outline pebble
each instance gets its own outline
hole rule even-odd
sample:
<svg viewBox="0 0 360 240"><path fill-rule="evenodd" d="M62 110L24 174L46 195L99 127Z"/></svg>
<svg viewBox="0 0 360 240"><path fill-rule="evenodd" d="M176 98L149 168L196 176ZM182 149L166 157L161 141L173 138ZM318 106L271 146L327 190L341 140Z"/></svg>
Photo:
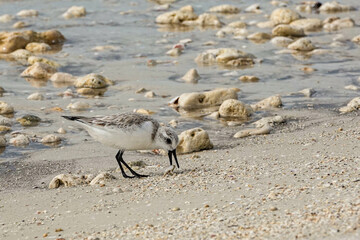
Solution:
<svg viewBox="0 0 360 240"><path fill-rule="evenodd" d="M61 83L75 83L76 77L68 73L61 72L57 72L53 74L50 79L52 82Z"/></svg>
<svg viewBox="0 0 360 240"><path fill-rule="evenodd" d="M157 16L155 22L159 24L180 24L184 22L185 21L193 21L197 19L198 17L194 12L194 10L192 6L191 5L187 5L178 10L167 12Z"/></svg>
<svg viewBox="0 0 360 240"><path fill-rule="evenodd" d="M63 128L59 128L57 131L57 133L62 134L66 134L67 133L65 129Z"/></svg>
<svg viewBox="0 0 360 240"><path fill-rule="evenodd" d="M139 109L134 109L134 110L133 112L145 115L152 115L156 113L153 111L141 108Z"/></svg>
<svg viewBox="0 0 360 240"><path fill-rule="evenodd" d="M66 19L77 18L86 16L86 11L85 7L81 6L72 6L61 16Z"/></svg>
<svg viewBox="0 0 360 240"><path fill-rule="evenodd" d="M47 51L51 50L51 46L46 43L30 42L32 43L28 43L25 48L27 50L34 53L43 53Z"/></svg>
<svg viewBox="0 0 360 240"><path fill-rule="evenodd" d="M184 109L191 110L200 109L205 107L218 106L223 102L228 99L238 99L237 92L241 90L237 88L220 88L211 91L201 92L183 93L178 97L173 99L169 104L173 107L179 107Z"/></svg>
<svg viewBox="0 0 360 240"><path fill-rule="evenodd" d="M134 92L137 94L148 92L148 90L144 88L141 88L137 90Z"/></svg>
<svg viewBox="0 0 360 240"><path fill-rule="evenodd" d="M8 126L0 125L0 133L3 133L11 131L11 128Z"/></svg>
<svg viewBox="0 0 360 240"><path fill-rule="evenodd" d="M275 25L282 24L288 24L295 20L300 19L300 15L296 12L288 8L278 8L274 10L273 11L271 14L270 19Z"/></svg>
<svg viewBox="0 0 360 240"><path fill-rule="evenodd" d="M175 165L170 165L172 166L167 167L164 172L163 177L170 175L173 175L173 172L175 168Z"/></svg>
<svg viewBox="0 0 360 240"><path fill-rule="evenodd" d="M67 107L68 109L78 111L82 111L86 110L90 108L90 105L88 103L80 101L78 101L74 103L70 103Z"/></svg>
<svg viewBox="0 0 360 240"><path fill-rule="evenodd" d="M174 211L180 211L180 208L179 207L175 207L170 210Z"/></svg>
<svg viewBox="0 0 360 240"><path fill-rule="evenodd" d="M114 188L113 188L112 192L115 193L123 193L124 192L120 187L116 187Z"/></svg>
<svg viewBox="0 0 360 240"><path fill-rule="evenodd" d="M240 9L237 7L232 5L226 4L223 5L215 6L209 9L209 12L220 13L231 14L235 14L240 12Z"/></svg>
<svg viewBox="0 0 360 240"><path fill-rule="evenodd" d="M161 11L168 10L170 8L170 4L161 4L163 5L158 5L153 7L152 10L155 11Z"/></svg>
<svg viewBox="0 0 360 240"><path fill-rule="evenodd" d="M271 41L272 44L280 47L286 47L294 41L293 39L286 37L280 36L279 36L272 38Z"/></svg>
<svg viewBox="0 0 360 240"><path fill-rule="evenodd" d="M310 67L306 67L308 66L302 68L300 69L306 73L314 73L312 72L317 71L317 69Z"/></svg>
<svg viewBox="0 0 360 240"><path fill-rule="evenodd" d="M36 92L38 93L34 93L28 96L27 99L30 100L44 100L44 96L40 93Z"/></svg>
<svg viewBox="0 0 360 240"><path fill-rule="evenodd" d="M281 36L288 37L286 36L293 37L301 37L305 36L304 30L301 28L296 27L289 25L283 24L279 24L281 25L278 25L272 29L272 35L275 36Z"/></svg>
<svg viewBox="0 0 360 240"><path fill-rule="evenodd" d="M36 17L40 14L39 13L38 11L33 9L28 9L30 10L23 10L19 11L16 15L20 17Z"/></svg>
<svg viewBox="0 0 360 240"><path fill-rule="evenodd" d="M355 97L357 98L353 98L347 105L347 106L341 108L338 110L342 113L346 113L355 111L360 109L360 97Z"/></svg>
<svg viewBox="0 0 360 240"><path fill-rule="evenodd" d="M5 15L1 15L0 18L0 22L2 23L6 23L11 22L14 18L12 15L8 14L3 14Z"/></svg>
<svg viewBox="0 0 360 240"><path fill-rule="evenodd" d="M288 45L288 49L290 49L300 51L311 51L315 49L315 47L312 43L310 39L306 38L301 38Z"/></svg>
<svg viewBox="0 0 360 240"><path fill-rule="evenodd" d="M190 69L182 78L182 80L183 80L188 83L197 83L200 78L201 78L196 69L194 68Z"/></svg>
<svg viewBox="0 0 360 240"><path fill-rule="evenodd" d="M97 46L92 48L92 49L90 50L99 52L107 50L108 51L115 51L119 50L119 47L111 45L105 45L103 46Z"/></svg>
<svg viewBox="0 0 360 240"><path fill-rule="evenodd" d="M173 48L166 52L167 55L174 57L180 56L181 55L183 50L180 48Z"/></svg>
<svg viewBox="0 0 360 240"><path fill-rule="evenodd" d="M353 37L351 41L355 43L360 44L360 35L356 35L358 36Z"/></svg>
<svg viewBox="0 0 360 240"><path fill-rule="evenodd" d="M29 56L27 60L27 62L31 65L35 64L33 63L39 62L47 64L56 69L60 67L60 63L59 65L57 62L50 60L46 58L34 56Z"/></svg>
<svg viewBox="0 0 360 240"><path fill-rule="evenodd" d="M360 89L358 86L354 85L348 85L344 87L344 89L349 90L355 91L359 91Z"/></svg>
<svg viewBox="0 0 360 240"><path fill-rule="evenodd" d="M349 18L344 18L340 19L336 19L332 21L327 22L325 19L324 22L323 29L329 31L334 31L346 28L351 28L355 26L355 22L353 19Z"/></svg>
<svg viewBox="0 0 360 240"><path fill-rule="evenodd" d="M287 122L286 121L286 117L280 116L272 116L270 117L266 117L262 118L259 120L253 123L256 127L257 128L261 128L267 125L274 126L283 123Z"/></svg>
<svg viewBox="0 0 360 240"><path fill-rule="evenodd" d="M10 126L14 123L13 122L11 119L0 115L0 125L6 126Z"/></svg>
<svg viewBox="0 0 360 240"><path fill-rule="evenodd" d="M258 129L248 129L242 130L236 133L233 137L236 138L242 138L253 135L262 135L269 134L271 132L272 128L269 124L265 124L265 125Z"/></svg>
<svg viewBox="0 0 360 240"><path fill-rule="evenodd" d="M262 28L271 28L275 27L275 24L271 21L266 21L264 22L259 22L257 23L257 27Z"/></svg>
<svg viewBox="0 0 360 240"><path fill-rule="evenodd" d="M1 101L0 102L0 114L12 114L14 112L14 108L12 106L5 102Z"/></svg>
<svg viewBox="0 0 360 240"><path fill-rule="evenodd" d="M279 209L277 207L273 206L272 206L268 209L271 211L277 211Z"/></svg>
<svg viewBox="0 0 360 240"><path fill-rule="evenodd" d="M256 13L258 14L263 12L260 8L260 4L256 3L254 4L253 4L247 7L244 11L250 13Z"/></svg>
<svg viewBox="0 0 360 240"><path fill-rule="evenodd" d="M36 126L41 122L41 118L38 117L34 115L26 114L28 115L25 115L21 117L16 119L16 121L20 123L23 126Z"/></svg>
<svg viewBox="0 0 360 240"><path fill-rule="evenodd" d="M240 101L236 99L228 99L223 102L220 107L219 110L220 117L232 117L241 118L245 119L249 117L253 112L252 108L250 106L246 105Z"/></svg>
<svg viewBox="0 0 360 240"><path fill-rule="evenodd" d="M87 88L96 89L105 88L110 85L113 85L113 82L105 77L101 75L93 73L80 77L79 77L75 80L74 85L77 88ZM68 77L70 78L71 77L67 76Z"/></svg>
<svg viewBox="0 0 360 240"><path fill-rule="evenodd" d="M292 26L303 29L305 31L318 31L322 29L323 25L323 24L322 20L315 18L306 18L302 19L299 19L294 21L290 23L290 26Z"/></svg>
<svg viewBox="0 0 360 240"><path fill-rule="evenodd" d="M348 11L355 10L355 8L351 6L347 5L343 5L338 3L339 2L333 1L331 2L326 2L320 6L319 10L322 12L337 12Z"/></svg>
<svg viewBox="0 0 360 240"><path fill-rule="evenodd" d="M178 154L182 154L194 152L213 148L213 145L211 141L207 132L201 128L194 128L182 132L179 136L179 144L176 149L176 150Z"/></svg>
<svg viewBox="0 0 360 240"><path fill-rule="evenodd" d="M21 77L27 77L39 79L49 79L56 71L57 70L53 67L45 63L37 62L34 63L34 64L30 66L21 73Z"/></svg>
<svg viewBox="0 0 360 240"><path fill-rule="evenodd" d="M0 147L5 147L6 145L6 138L5 137L0 135Z"/></svg>
<svg viewBox="0 0 360 240"><path fill-rule="evenodd" d="M28 26L28 24L26 24L26 23L22 21L19 21L15 23L12 25L12 27L17 29L24 28Z"/></svg>
<svg viewBox="0 0 360 240"><path fill-rule="evenodd" d="M9 143L15 146L26 146L30 144L30 139L26 136L22 134L19 134L14 137L10 139Z"/></svg>
<svg viewBox="0 0 360 240"><path fill-rule="evenodd" d="M170 126L174 128L176 128L178 125L178 121L176 119L172 119L169 123Z"/></svg>
<svg viewBox="0 0 360 240"><path fill-rule="evenodd" d="M49 135L44 136L41 141L44 144L55 143L59 143L61 142L61 138L58 136L53 134L49 134Z"/></svg>
<svg viewBox="0 0 360 240"><path fill-rule="evenodd" d="M153 98L157 96L153 91L149 91L145 93L144 96L144 97L149 98Z"/></svg>
<svg viewBox="0 0 360 240"><path fill-rule="evenodd" d="M304 89L298 92L304 95L306 97L313 97L313 95L317 92L313 89L312 88L308 88Z"/></svg>
<svg viewBox="0 0 360 240"><path fill-rule="evenodd" d="M271 39L273 37L270 34L262 32L256 32L247 36L247 39L258 42L258 43L262 43Z"/></svg>
<svg viewBox="0 0 360 240"><path fill-rule="evenodd" d="M278 95L274 95L276 96L272 96L258 102L258 103L251 105L251 106L254 110L255 111L262 109L266 109L277 108L281 107L282 105L281 97Z"/></svg>
<svg viewBox="0 0 360 240"><path fill-rule="evenodd" d="M240 81L245 82L258 82L259 80L259 78L255 76L245 75L241 76L239 78Z"/></svg>
<svg viewBox="0 0 360 240"><path fill-rule="evenodd" d="M14 58L14 59L19 61L21 60L25 60L27 61L30 56L31 58L32 54L30 51L23 49L18 49L10 53L10 56Z"/></svg>

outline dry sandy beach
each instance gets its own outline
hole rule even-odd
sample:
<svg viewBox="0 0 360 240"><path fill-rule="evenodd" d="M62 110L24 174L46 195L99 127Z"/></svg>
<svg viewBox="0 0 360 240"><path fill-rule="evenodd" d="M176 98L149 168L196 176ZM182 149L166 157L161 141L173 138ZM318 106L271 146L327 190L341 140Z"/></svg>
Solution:
<svg viewBox="0 0 360 240"><path fill-rule="evenodd" d="M128 161L142 160L148 165L137 171L151 175L144 179L124 179L115 169L114 150L106 148L91 140L75 146L69 146L64 149L49 149L30 154L24 160L13 162L6 172L1 173L1 239L30 239L46 237L52 239L157 239L297 239L360 239L360 193L359 154L360 132L359 118L357 114L342 116L332 111L318 109L280 112L294 119L276 128L276 133L265 136L255 136L234 141L224 136L235 130L210 131L210 135L221 135L214 139L215 149L186 155L179 155L181 168L172 175L162 176L168 163L166 157L127 152ZM80 186L48 190L47 185L53 176L68 171L75 173L96 173L107 170L117 178L109 181L102 186Z"/></svg>

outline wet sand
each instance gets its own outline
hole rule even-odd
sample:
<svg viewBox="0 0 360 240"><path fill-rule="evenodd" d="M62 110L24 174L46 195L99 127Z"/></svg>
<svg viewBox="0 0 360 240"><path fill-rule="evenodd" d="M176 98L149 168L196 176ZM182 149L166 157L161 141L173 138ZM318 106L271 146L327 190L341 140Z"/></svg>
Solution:
<svg viewBox="0 0 360 240"><path fill-rule="evenodd" d="M1 239L32 239L36 238L95 239L182 239L248 239L358 239L360 235L360 189L359 160L360 127L357 114L342 115L328 110L296 110L278 111L279 116L285 114L293 119L284 124L276 127L274 133L266 136L254 136L238 140L223 137L213 138L216 149L179 156L180 168L171 176L162 176L169 161L165 157L126 151L124 158L128 161L143 160L148 166L137 171L151 175L144 179L123 179L120 173L116 171L115 151L91 140L61 149L46 149L29 155L21 161L16 161L5 171L1 170L0 225ZM67 172L96 174L102 171L108 171L118 178L102 186L80 186L48 190L47 185L54 175ZM235 128L225 128L224 136L236 132ZM209 129L210 137L218 132Z"/></svg>

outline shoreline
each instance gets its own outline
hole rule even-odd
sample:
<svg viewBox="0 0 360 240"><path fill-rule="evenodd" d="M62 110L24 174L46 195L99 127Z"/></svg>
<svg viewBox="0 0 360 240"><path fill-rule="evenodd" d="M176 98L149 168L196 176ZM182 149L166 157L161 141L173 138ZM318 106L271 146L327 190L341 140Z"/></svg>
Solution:
<svg viewBox="0 0 360 240"><path fill-rule="evenodd" d="M280 110L275 113L291 116L296 119L276 127L271 134L235 139L229 143L224 137L216 137L216 130L208 130L216 149L178 156L181 170L176 169L174 175L162 176L168 164L166 157L132 152L125 152L128 161L142 160L148 165L138 171L143 174L151 174L147 179L122 179L120 172L116 172L115 150L102 147L99 143L88 141L59 148L43 150L29 154L23 162L21 171L1 177L1 182L7 181L7 189L2 188L0 197L1 239L35 238L96 239L138 239L150 238L181 239L200 238L230 239L243 238L290 239L296 238L311 239L357 239L360 235L360 176L358 171L359 161L360 126L357 121L357 113L340 115L330 111L306 110ZM117 177L101 186L81 185L67 188L47 189L48 184L54 175L70 172L77 174L107 172ZM226 135L237 128L227 128ZM19 172L23 179L17 179Z"/></svg>

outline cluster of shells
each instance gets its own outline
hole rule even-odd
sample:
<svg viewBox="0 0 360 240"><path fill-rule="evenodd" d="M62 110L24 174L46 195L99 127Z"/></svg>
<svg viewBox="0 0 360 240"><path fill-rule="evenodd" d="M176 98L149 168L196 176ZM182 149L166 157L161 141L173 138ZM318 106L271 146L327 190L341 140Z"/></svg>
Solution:
<svg viewBox="0 0 360 240"><path fill-rule="evenodd" d="M219 17L239 14L242 10L233 5L224 4L210 8L207 13L197 15L193 7L189 5L174 11L167 12L158 16L155 21L162 28L178 28L186 26L195 26L203 28L214 26L220 28L215 35L220 38L231 36L235 39L247 39L253 42L260 44L270 41L274 45L283 49L275 53L280 54L291 54L296 58L301 60L309 58L314 55L329 54L331 50L318 48L310 37L312 32L322 31L329 32L354 27L356 22L350 18L343 18L331 16L324 19L302 17L299 12L317 12L321 14L344 12L356 10L354 7L335 2L327 2L323 4L319 2L304 2L296 7L296 11L288 8L284 2L272 0L271 4L278 6L268 17L269 21L251 23L263 31L251 33L246 29L249 24L244 21L235 21L225 25ZM208 117L221 120L228 125L237 125L250 120L252 115L259 110L271 110L282 106L281 95L275 95L256 103L246 104L238 100L237 92L241 89L229 88L231 89L215 89L211 91L202 92L184 93L170 102L170 106L174 107L182 116ZM193 60L200 66L217 65L232 69L252 67L256 62L256 57L239 49L231 48L208 49L200 54ZM283 123L287 118L276 116L271 118L264 118L259 122L255 122L256 129L247 129L234 134L235 138L258 134L266 134L270 132L274 124ZM196 84L202 78L194 67L188 71L182 78L184 82ZM190 41L183 42L181 41L166 53L169 55L179 57ZM355 98L339 111L344 113L360 109L359 98ZM243 11L247 13L262 14L263 12L259 4L253 4ZM289 95L302 95L306 97L313 97L315 89L308 88ZM243 75L238 78L243 82L259 82L259 77ZM308 74L317 70L308 66L301 69ZM360 34L352 38L353 44L359 44ZM347 86L346 89L359 88L356 86ZM184 148L180 144L180 149Z"/></svg>
<svg viewBox="0 0 360 240"><path fill-rule="evenodd" d="M58 71L63 66L49 57L53 54L61 51L63 45L66 39L60 31L54 29L41 32L37 32L30 30L7 32L0 32L0 60L6 60L24 66L24 71L19 75L35 87L45 86L49 80L56 87L69 87L69 89L59 95L59 97L70 98L75 98L79 96L90 97L102 96L107 90L108 86L113 85L113 81L99 74L91 73L84 76L73 76L72 74ZM27 146L32 142L40 142L46 145L57 145L61 142L62 138L55 134L49 134L41 137L28 135L19 131L15 131L11 132L13 126L16 122L25 128L37 126L44 121L36 116L31 114L27 114L19 117L14 122L11 118L16 114L16 109L7 102L0 101L0 143L1 151L4 151L4 147L9 144L19 147ZM0 22L5 23L20 19L24 20L31 17L37 17L40 13L36 10L31 9L19 11L15 16L7 14L0 16ZM84 7L78 6L72 6L61 16L66 19L82 17L86 15L86 11ZM91 107L86 103L79 101L70 104L67 109L78 111ZM40 101L47 99L44 95L38 92L29 95L27 100ZM25 22L19 21L12 26L17 29L29 26ZM67 131L60 127L56 133L64 135ZM52 111L59 112L64 110L58 107L53 107ZM0 88L0 96L6 93L6 89ZM75 92L71 89L75 89Z"/></svg>

